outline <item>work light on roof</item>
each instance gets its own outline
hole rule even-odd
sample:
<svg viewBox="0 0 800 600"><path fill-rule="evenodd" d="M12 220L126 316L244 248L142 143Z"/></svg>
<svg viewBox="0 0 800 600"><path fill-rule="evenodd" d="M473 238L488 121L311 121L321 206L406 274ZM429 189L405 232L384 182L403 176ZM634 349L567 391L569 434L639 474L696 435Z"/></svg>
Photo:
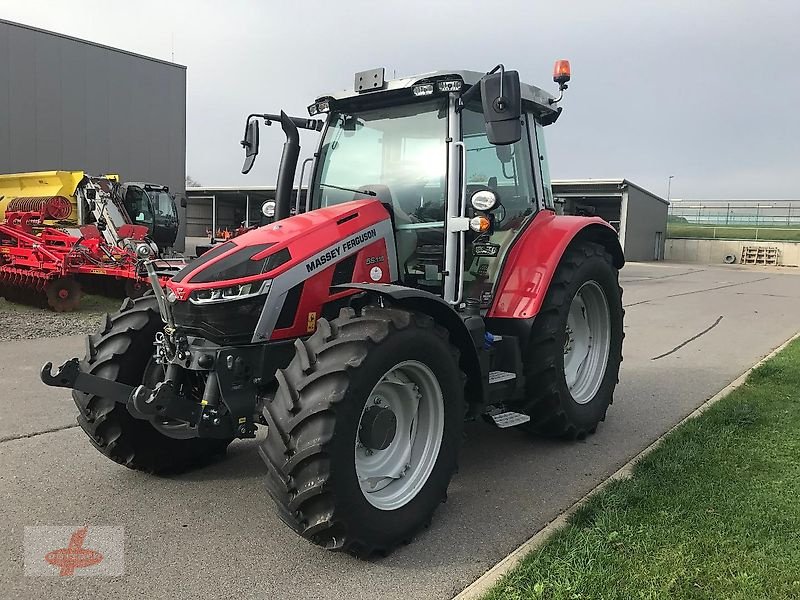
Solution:
<svg viewBox="0 0 800 600"><path fill-rule="evenodd" d="M462 80L444 80L437 82L437 88L439 92L453 92L461 90L462 86Z"/></svg>
<svg viewBox="0 0 800 600"><path fill-rule="evenodd" d="M413 86L412 91L413 95L419 97L432 95L434 92L434 88L433 84L422 84Z"/></svg>
<svg viewBox="0 0 800 600"><path fill-rule="evenodd" d="M310 116L314 116L323 113L327 113L330 109L330 105L329 100L326 99L315 103L308 106L308 112Z"/></svg>

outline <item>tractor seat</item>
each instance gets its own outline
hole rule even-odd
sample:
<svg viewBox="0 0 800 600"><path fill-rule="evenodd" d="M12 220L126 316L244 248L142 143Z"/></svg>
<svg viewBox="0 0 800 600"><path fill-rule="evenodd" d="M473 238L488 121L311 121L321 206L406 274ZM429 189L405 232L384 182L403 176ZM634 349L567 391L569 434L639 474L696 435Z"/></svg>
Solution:
<svg viewBox="0 0 800 600"><path fill-rule="evenodd" d="M377 195L374 197L390 210L395 228L396 226L413 223L408 214L394 202L390 188L383 184L370 185L360 186L360 189L374 191ZM398 264L401 273L405 272L406 266L411 260L415 254L418 242L416 232L412 230L403 230L395 229L395 238ZM360 198L363 196L359 195L355 198Z"/></svg>

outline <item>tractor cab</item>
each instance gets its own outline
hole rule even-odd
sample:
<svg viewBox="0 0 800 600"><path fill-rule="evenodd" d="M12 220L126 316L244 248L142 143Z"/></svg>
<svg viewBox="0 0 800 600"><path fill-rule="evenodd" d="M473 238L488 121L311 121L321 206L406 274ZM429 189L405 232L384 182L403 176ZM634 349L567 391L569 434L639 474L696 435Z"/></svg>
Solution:
<svg viewBox="0 0 800 600"><path fill-rule="evenodd" d="M384 204L393 219L400 285L429 291L456 305L468 299L486 309L491 302L501 265L517 235L539 211L553 207L542 128L556 120L560 113L555 97L533 86L521 84L517 71L507 71L500 65L487 74L471 71L440 71L386 82L381 68L356 74L354 89L319 97L308 109L311 117L326 117L316 158L302 163L301 184L309 172L306 205L297 204L297 213L372 197ZM252 131L257 122L251 115L243 146L257 152L257 134ZM320 121L310 120L317 129L321 127Z"/></svg>
<svg viewBox="0 0 800 600"><path fill-rule="evenodd" d="M170 194L167 186L148 183L136 182L122 184L119 189L119 195L130 218L134 224L146 226L148 230L148 236L162 249L173 246L178 232L178 216L174 196Z"/></svg>

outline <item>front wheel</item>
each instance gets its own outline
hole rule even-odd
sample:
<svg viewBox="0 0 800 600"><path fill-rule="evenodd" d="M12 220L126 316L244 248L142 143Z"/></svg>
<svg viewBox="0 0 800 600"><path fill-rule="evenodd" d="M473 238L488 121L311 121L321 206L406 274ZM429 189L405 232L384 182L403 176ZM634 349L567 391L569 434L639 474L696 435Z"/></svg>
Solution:
<svg viewBox="0 0 800 600"><path fill-rule="evenodd" d="M267 487L283 520L303 537L330 550L343 550L359 556L385 552L406 541L429 522L436 507L445 499L447 488L455 468L462 433L465 409L457 350L449 343L447 332L426 315L398 309L367 306L359 315L347 308L333 321L320 320L315 335L296 342L296 354L287 369L277 371L278 390L274 399L266 404L263 413L270 429L259 451L268 468Z"/></svg>
<svg viewBox="0 0 800 600"><path fill-rule="evenodd" d="M154 424L148 421L135 419L122 404L108 398L75 390L72 395L79 411L78 422L94 446L106 457L129 468L157 474L178 473L206 464L224 453L231 440L195 437L187 434L185 425L165 421ZM163 377L163 368L152 361L154 339L163 327L155 296L149 295L134 301L126 300L117 313L108 316L101 331L88 337L86 358L80 364L82 372L133 386L141 384L152 385Z"/></svg>
<svg viewBox="0 0 800 600"><path fill-rule="evenodd" d="M527 395L526 411L531 417L530 428L537 433L555 437L582 438L596 430L598 423L604 419L616 386L622 357L623 325L623 309L617 271L611 257L601 245L589 242L579 242L566 250L550 285L541 310L535 320L525 364Z"/></svg>

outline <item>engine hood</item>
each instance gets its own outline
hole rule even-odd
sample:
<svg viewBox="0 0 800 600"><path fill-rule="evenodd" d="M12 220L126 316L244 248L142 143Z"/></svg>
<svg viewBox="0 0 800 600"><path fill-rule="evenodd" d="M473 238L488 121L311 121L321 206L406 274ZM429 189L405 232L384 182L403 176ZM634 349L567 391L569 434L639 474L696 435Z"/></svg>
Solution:
<svg viewBox="0 0 800 600"><path fill-rule="evenodd" d="M210 250L191 262L165 285L177 301L186 301L193 292L269 281L283 273L294 269L310 273L353 252L377 235L375 226L381 224L391 226L388 212L379 201L369 199L348 202L298 215L249 231Z"/></svg>

